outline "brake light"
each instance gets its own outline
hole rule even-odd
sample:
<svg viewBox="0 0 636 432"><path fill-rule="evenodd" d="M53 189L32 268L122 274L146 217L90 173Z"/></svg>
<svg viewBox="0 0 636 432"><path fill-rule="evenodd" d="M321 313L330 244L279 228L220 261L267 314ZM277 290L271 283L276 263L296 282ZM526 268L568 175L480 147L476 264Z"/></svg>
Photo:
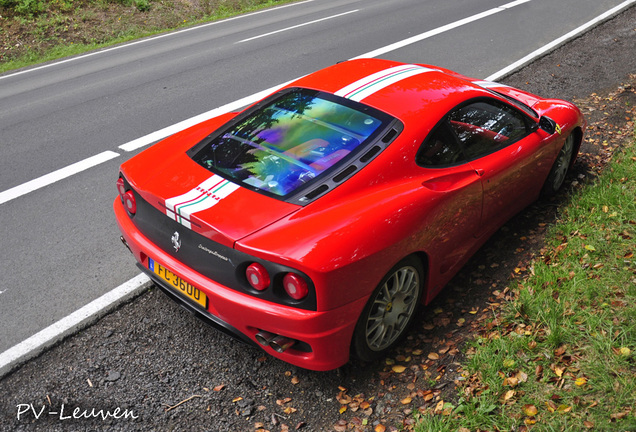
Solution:
<svg viewBox="0 0 636 432"><path fill-rule="evenodd" d="M116 183L116 186L119 194L123 201L126 191L125 184L123 178L119 177Z"/></svg>
<svg viewBox="0 0 636 432"><path fill-rule="evenodd" d="M130 191L125 192L123 196L123 202L126 209L133 216L136 212L136 200L134 195L132 191L128 190Z"/></svg>
<svg viewBox="0 0 636 432"><path fill-rule="evenodd" d="M268 273L264 266L258 263L253 263L247 267L246 272L246 276L249 283L253 288L259 291L262 291L268 288L270 284L270 278Z"/></svg>
<svg viewBox="0 0 636 432"><path fill-rule="evenodd" d="M287 273L283 279L283 283L285 291L289 296L295 300L300 300L304 298L308 295L308 287L306 282L303 278L296 274L292 273Z"/></svg>

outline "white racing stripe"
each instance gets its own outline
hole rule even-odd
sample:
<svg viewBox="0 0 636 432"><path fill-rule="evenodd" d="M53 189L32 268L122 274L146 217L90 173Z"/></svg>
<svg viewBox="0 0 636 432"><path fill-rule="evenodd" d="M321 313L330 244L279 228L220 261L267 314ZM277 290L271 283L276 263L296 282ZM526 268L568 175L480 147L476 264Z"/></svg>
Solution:
<svg viewBox="0 0 636 432"><path fill-rule="evenodd" d="M363 78L335 92L336 95L356 101L360 101L382 89L410 77L426 72L431 72L436 70L416 65L405 64L383 70Z"/></svg>
<svg viewBox="0 0 636 432"><path fill-rule="evenodd" d="M210 208L239 188L239 186L215 174L195 188L179 196L167 199L165 202L167 215L172 219L191 229L190 219L192 214L209 209Z"/></svg>

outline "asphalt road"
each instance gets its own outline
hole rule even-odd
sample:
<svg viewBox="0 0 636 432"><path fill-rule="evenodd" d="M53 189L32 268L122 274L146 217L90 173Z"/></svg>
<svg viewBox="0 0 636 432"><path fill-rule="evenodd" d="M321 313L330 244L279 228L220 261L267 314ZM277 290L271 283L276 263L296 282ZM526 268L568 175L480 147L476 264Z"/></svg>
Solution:
<svg viewBox="0 0 636 432"><path fill-rule="evenodd" d="M444 66L475 77L486 77L618 5L621 0L601 0L596 2L532 0L509 3L497 0L464 1L458 0L399 0L388 2L380 0L312 0L141 41L86 56L0 76L0 196L7 200L0 200L0 353L139 274L129 253L121 246L111 209L119 164L140 150L126 151L119 146L174 124L345 59L367 55ZM103 155L105 161L84 171L14 198L8 192L21 191L26 183L96 155ZM437 34L426 34L435 29L445 30Z"/></svg>

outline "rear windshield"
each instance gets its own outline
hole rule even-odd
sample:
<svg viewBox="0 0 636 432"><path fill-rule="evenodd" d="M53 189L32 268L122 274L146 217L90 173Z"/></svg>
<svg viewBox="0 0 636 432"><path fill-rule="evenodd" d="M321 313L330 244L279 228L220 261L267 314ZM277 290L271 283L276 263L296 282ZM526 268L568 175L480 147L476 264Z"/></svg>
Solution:
<svg viewBox="0 0 636 432"><path fill-rule="evenodd" d="M316 179L360 148L384 128L387 119L381 120L382 113L368 114L373 110L359 109L347 100L305 89L297 89L284 93L278 98L245 116L225 130L214 134L195 147L194 160L208 169L245 186L282 197L286 196Z"/></svg>

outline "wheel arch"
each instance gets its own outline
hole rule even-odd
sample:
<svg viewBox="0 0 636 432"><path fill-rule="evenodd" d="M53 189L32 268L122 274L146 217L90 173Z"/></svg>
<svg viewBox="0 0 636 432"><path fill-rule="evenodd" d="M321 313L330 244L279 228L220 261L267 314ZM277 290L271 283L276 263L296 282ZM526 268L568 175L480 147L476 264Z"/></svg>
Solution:
<svg viewBox="0 0 636 432"><path fill-rule="evenodd" d="M570 164L570 168L572 168L582 145L583 135L583 131L581 127L582 126L577 126L570 132L574 135L575 143L574 141L575 146L574 150L572 154Z"/></svg>

